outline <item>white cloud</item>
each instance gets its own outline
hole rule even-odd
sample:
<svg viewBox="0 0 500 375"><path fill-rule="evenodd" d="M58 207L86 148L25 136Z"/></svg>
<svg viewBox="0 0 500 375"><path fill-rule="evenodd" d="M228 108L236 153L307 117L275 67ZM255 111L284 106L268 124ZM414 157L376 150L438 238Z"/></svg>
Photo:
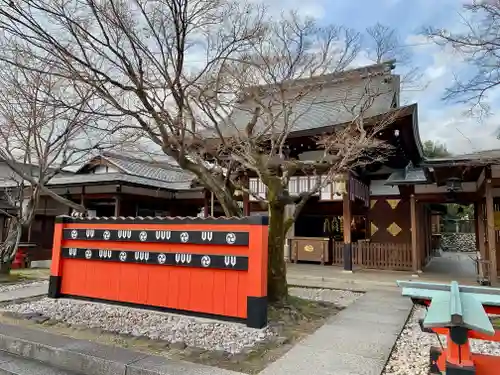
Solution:
<svg viewBox="0 0 500 375"><path fill-rule="evenodd" d="M497 137L500 126L500 107L494 104L498 102L500 90L491 91L487 101L490 105L491 115L478 118L465 115L472 105L466 103L446 102L442 100L445 90L453 84L454 74L468 68L463 63L462 57L449 48L442 48L432 43L423 35L409 35L405 40L407 44L412 46L416 64L422 68L422 82L423 90L403 93L404 99L409 102L417 102L419 106L419 129L422 140L430 140L445 143L451 152L459 154L489 149L500 148L500 142Z"/></svg>

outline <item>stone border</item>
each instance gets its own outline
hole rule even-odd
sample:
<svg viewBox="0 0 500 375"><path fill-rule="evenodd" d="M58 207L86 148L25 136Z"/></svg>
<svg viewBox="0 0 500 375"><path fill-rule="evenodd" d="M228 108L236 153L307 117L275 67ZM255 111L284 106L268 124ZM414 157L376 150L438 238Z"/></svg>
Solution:
<svg viewBox="0 0 500 375"><path fill-rule="evenodd" d="M181 361L175 361L159 356L155 356L124 349L52 334L42 331L4 324L0 324L0 350L29 360L34 360L59 369L94 375L195 375L243 375L242 373Z"/></svg>

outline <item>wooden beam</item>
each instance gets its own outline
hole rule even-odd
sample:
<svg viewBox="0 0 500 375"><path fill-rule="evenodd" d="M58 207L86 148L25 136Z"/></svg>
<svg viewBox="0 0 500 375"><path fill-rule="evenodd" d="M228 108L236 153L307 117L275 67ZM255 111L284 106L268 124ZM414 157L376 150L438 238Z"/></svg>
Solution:
<svg viewBox="0 0 500 375"><path fill-rule="evenodd" d="M497 261L496 250L496 240L494 224L494 215L493 192L493 188L491 178L487 178L485 189L485 194L486 196L485 200L486 208L486 230L488 242L488 251L490 263L490 280L492 285L498 285Z"/></svg>
<svg viewBox="0 0 500 375"><path fill-rule="evenodd" d="M419 270L418 249L418 238L417 215L416 197L413 193L410 197L410 204L411 226L411 233L412 255L412 269L416 274Z"/></svg>
<svg viewBox="0 0 500 375"><path fill-rule="evenodd" d="M428 193L424 194L417 194L416 197L420 202L431 203L446 203L447 197L447 193ZM472 203L478 200L478 195L474 192L460 192L455 194L458 201Z"/></svg>

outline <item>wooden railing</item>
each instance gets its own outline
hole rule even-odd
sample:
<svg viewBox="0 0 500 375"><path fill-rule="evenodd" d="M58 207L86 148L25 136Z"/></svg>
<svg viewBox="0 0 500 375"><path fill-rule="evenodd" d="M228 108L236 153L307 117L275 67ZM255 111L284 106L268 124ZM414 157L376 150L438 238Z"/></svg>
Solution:
<svg viewBox="0 0 500 375"><path fill-rule="evenodd" d="M399 270L411 270L412 266L411 244L385 243L364 242L352 243L353 265L364 268ZM341 242L335 242L333 246L332 264L341 266L343 263L343 258L344 244Z"/></svg>

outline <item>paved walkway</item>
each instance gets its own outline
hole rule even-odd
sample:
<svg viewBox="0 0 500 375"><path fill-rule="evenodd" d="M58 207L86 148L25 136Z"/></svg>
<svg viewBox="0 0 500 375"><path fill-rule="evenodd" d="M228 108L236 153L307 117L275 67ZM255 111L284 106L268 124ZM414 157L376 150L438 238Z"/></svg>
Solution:
<svg viewBox="0 0 500 375"><path fill-rule="evenodd" d="M453 279L463 285L477 285L475 272L471 272L471 264L474 264L466 254L445 254L445 256L433 259L423 273L416 277L410 272L382 270L360 269L356 270L352 273L345 273L341 267L333 266L326 266L307 264L287 264L287 281L292 285L329 288L355 290L364 291L397 290L396 280L433 282L444 283L450 283Z"/></svg>
<svg viewBox="0 0 500 375"><path fill-rule="evenodd" d="M439 256L433 257L429 264L423 269L424 273L437 274L451 278L449 279L458 278L467 278L476 279L476 266L474 261L471 257L475 257L477 253L446 252L442 251Z"/></svg>
<svg viewBox="0 0 500 375"><path fill-rule="evenodd" d="M410 313L412 305L409 299L402 297L398 291L371 291L362 296L354 303L333 317L313 334L295 346L284 356L266 368L260 375L312 375L380 375L386 363L394 345Z"/></svg>
<svg viewBox="0 0 500 375"><path fill-rule="evenodd" d="M47 295L48 289L48 284L41 284L43 285L29 286L10 291L6 292L0 292L0 303L3 303L11 301L21 300L33 298L41 296Z"/></svg>

